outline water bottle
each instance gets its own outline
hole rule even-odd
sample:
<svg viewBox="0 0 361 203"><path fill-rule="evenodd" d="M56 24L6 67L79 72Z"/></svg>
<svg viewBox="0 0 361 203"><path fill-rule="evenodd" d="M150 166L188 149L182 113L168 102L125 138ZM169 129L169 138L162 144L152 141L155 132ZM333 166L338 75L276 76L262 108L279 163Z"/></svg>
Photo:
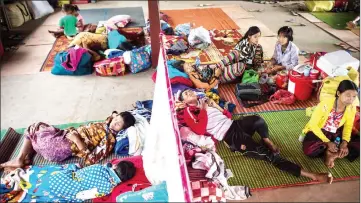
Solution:
<svg viewBox="0 0 361 203"><path fill-rule="evenodd" d="M198 68L201 62L199 57L197 56L195 61L195 65L197 69Z"/></svg>
<svg viewBox="0 0 361 203"><path fill-rule="evenodd" d="M339 147L340 143L340 137L337 137L334 142L335 143L337 148Z"/></svg>

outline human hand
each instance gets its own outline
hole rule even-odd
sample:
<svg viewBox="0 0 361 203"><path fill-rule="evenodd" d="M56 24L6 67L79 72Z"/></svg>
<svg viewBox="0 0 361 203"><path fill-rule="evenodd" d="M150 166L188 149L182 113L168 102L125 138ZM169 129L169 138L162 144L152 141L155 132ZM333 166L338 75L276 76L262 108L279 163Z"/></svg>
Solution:
<svg viewBox="0 0 361 203"><path fill-rule="evenodd" d="M204 98L200 100L200 108L202 109L206 109L208 105L207 103L207 99L205 98Z"/></svg>
<svg viewBox="0 0 361 203"><path fill-rule="evenodd" d="M338 152L338 149L335 143L333 142L327 142L327 147L328 151L335 153Z"/></svg>
<svg viewBox="0 0 361 203"><path fill-rule="evenodd" d="M343 158L348 155L349 151L347 146L347 142L345 141L343 141L340 146L339 154L339 158Z"/></svg>
<svg viewBox="0 0 361 203"><path fill-rule="evenodd" d="M208 105L211 107L216 107L217 104L216 103L213 99L209 99L208 101Z"/></svg>
<svg viewBox="0 0 361 203"><path fill-rule="evenodd" d="M220 68L216 68L215 71L215 76L218 77L222 74L222 70Z"/></svg>

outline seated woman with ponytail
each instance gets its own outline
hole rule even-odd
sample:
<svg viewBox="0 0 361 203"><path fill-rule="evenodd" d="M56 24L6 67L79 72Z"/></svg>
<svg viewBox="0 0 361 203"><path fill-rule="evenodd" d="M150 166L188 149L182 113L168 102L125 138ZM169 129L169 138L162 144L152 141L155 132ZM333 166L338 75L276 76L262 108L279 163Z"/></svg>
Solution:
<svg viewBox="0 0 361 203"><path fill-rule="evenodd" d="M352 135L352 130L356 113L356 106L352 105L358 94L358 88L355 83L349 80L344 80L339 85L336 93L335 98L323 99L316 107L312 115L310 120L303 131L305 135L303 142L303 150L306 155L312 157L324 157L324 162L327 167L333 168L335 159L345 157L351 161L352 161L359 157L360 153L360 139L359 134ZM340 138L340 146L336 145L335 140Z"/></svg>
<svg viewBox="0 0 361 203"><path fill-rule="evenodd" d="M262 47L259 43L259 38L261 37L261 33L260 29L256 26L251 26L245 34L243 38L238 42L233 51L232 51L225 57L215 66L220 69L221 69L222 73L220 77L220 82L223 83L231 82L242 76L244 70L249 68L254 69L257 71L261 66L263 62L263 51Z"/></svg>

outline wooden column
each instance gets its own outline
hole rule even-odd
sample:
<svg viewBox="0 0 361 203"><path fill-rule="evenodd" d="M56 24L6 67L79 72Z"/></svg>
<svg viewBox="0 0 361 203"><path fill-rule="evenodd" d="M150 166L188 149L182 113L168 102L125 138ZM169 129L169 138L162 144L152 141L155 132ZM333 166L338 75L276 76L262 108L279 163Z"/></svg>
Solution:
<svg viewBox="0 0 361 203"><path fill-rule="evenodd" d="M160 31L160 26L159 7L159 1L157 0L148 0L148 9L150 24L150 33L152 57L152 68L156 68L158 64L159 53L160 45L160 37L159 39Z"/></svg>

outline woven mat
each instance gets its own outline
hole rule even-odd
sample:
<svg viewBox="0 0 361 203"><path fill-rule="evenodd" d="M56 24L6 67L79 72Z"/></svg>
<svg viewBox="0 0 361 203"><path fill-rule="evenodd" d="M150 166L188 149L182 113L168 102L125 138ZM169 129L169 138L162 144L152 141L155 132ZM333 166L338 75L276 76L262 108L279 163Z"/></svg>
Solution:
<svg viewBox="0 0 361 203"><path fill-rule="evenodd" d="M221 98L225 100L233 103L236 104L236 108L233 113L235 114L246 113L266 112L275 111L281 111L292 110L305 109L309 107L316 106L318 102L315 96L310 99L306 101L296 101L294 104L290 105L286 105L274 104L270 102L264 103L264 104L249 108L245 108L241 106L241 105L238 101L235 95L235 88L236 84L222 84L218 86L219 93Z"/></svg>
<svg viewBox="0 0 361 203"><path fill-rule="evenodd" d="M206 30L216 29L220 30L233 29L239 29L239 26L220 8L204 8L200 9L193 9L171 10L163 10L161 11L170 17L169 23L174 29L178 24L189 23L194 23L196 27L203 26Z"/></svg>
<svg viewBox="0 0 361 203"><path fill-rule="evenodd" d="M54 60L55 56L58 52L65 51L67 48L70 42L65 36L60 36L62 37L57 38L53 45L53 46L43 64L40 70L40 72L47 71L51 71L51 70L54 65Z"/></svg>
<svg viewBox="0 0 361 203"><path fill-rule="evenodd" d="M302 150L302 146L298 139L299 134L309 119L305 114L305 110L298 110L296 111L275 112L263 113L260 114L266 121L268 125L271 139L280 147L282 156L293 162L301 165L304 169L315 172L331 172L336 180L342 180L359 179L360 171L360 159L350 163L347 159L336 159L334 169L328 169L324 164L322 158L310 158L304 155ZM245 185L249 186L254 190L268 189L275 188L319 183L303 177L298 178L281 171L267 162L244 157L238 153L232 153L222 142L217 145L217 152L224 160L227 168L230 168L234 175L235 176L227 181L231 185ZM254 135L254 138L258 138L260 141L259 135Z"/></svg>

